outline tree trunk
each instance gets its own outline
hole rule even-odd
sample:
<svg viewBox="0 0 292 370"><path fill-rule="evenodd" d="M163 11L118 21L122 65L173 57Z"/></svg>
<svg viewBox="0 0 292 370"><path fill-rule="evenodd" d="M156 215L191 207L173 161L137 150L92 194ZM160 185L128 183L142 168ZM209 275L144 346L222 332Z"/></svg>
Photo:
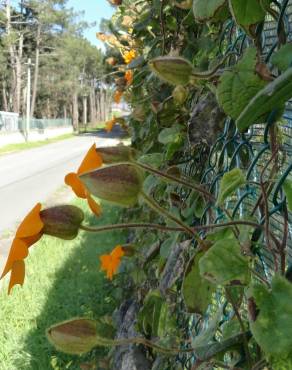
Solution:
<svg viewBox="0 0 292 370"><path fill-rule="evenodd" d="M97 92L96 96L96 100L97 114L97 121L98 123L102 121L101 116L101 111L100 96L100 92Z"/></svg>
<svg viewBox="0 0 292 370"><path fill-rule="evenodd" d="M100 96L100 100L101 116L101 121L105 121L106 120L105 113L105 94L103 89L101 89Z"/></svg>
<svg viewBox="0 0 292 370"><path fill-rule="evenodd" d="M87 96L83 96L83 123L86 127L87 123L87 102L88 104L87 100Z"/></svg>
<svg viewBox="0 0 292 370"><path fill-rule="evenodd" d="M93 126L96 123L97 119L96 103L95 88L94 80L92 80L91 87L90 96L89 94L90 112L90 122Z"/></svg>
<svg viewBox="0 0 292 370"><path fill-rule="evenodd" d="M16 90L14 106L14 112L20 113L21 101L21 95L22 75L22 65L23 45L23 34L19 34L19 39L18 50L16 54Z"/></svg>
<svg viewBox="0 0 292 370"><path fill-rule="evenodd" d="M78 132L79 134L79 119L78 102L78 96L77 92L74 92L72 99L72 114L73 126L74 130Z"/></svg>
<svg viewBox="0 0 292 370"><path fill-rule="evenodd" d="M40 53L41 33L41 26L39 23L37 28L36 43L35 60L35 64L34 77L32 90L31 109L31 117L35 116L34 115L35 106L37 93L38 80L39 74L39 57Z"/></svg>
<svg viewBox="0 0 292 370"><path fill-rule="evenodd" d="M3 107L4 111L8 112L8 105L7 96L6 87L6 83L4 80L2 84L2 89L3 103Z"/></svg>

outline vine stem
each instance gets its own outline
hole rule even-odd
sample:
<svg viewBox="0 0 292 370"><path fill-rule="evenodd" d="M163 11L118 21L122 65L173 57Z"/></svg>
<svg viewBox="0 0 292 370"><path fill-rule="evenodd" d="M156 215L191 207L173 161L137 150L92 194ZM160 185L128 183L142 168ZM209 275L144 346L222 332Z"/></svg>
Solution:
<svg viewBox="0 0 292 370"><path fill-rule="evenodd" d="M125 164L133 165L139 168L141 168L149 172L157 175L161 177L172 181L178 184L183 185L187 187L200 193L205 196L209 199L213 201L213 202L216 201L215 197L205 189L203 187L196 185L194 185L187 181L180 178L177 178L164 172L158 170L146 165L139 162L138 162L132 161L134 162L125 162Z"/></svg>
<svg viewBox="0 0 292 370"><path fill-rule="evenodd" d="M159 205L155 200L148 196L145 192L141 192L140 194L142 198L148 206L164 217L174 222L182 228L189 234L195 237L195 233L193 229L177 218ZM196 238L200 239L198 236Z"/></svg>
<svg viewBox="0 0 292 370"><path fill-rule="evenodd" d="M158 230L167 232L172 231L186 232L184 227L167 226L159 224L143 223L131 223L129 224L125 223L121 223L123 224L107 225L98 227L94 227L86 225L80 225L80 229L85 231L98 233L99 232L105 232L114 230L125 229L130 229L141 228ZM192 233L193 236L195 232L205 230L228 227L229 226L244 225L251 226L257 228L264 229L264 226L251 221L244 221L239 220L218 224L200 225L192 227L188 227L189 230L187 232L190 234L189 229ZM271 237L275 239L275 237L271 232ZM161 210L165 211L164 209Z"/></svg>
<svg viewBox="0 0 292 370"><path fill-rule="evenodd" d="M225 291L226 295L230 302L233 308L235 314L237 318L241 329L241 333L243 337L243 345L246 357L249 367L250 369L252 366L252 360L250 352L248 346L248 340L245 334L245 329L244 324L241 317L237 306L232 297L226 289Z"/></svg>
<svg viewBox="0 0 292 370"><path fill-rule="evenodd" d="M132 223L128 224L124 223L122 224L108 225L97 227L93 227L85 225L80 225L80 229L84 230L85 231L98 233L99 232L104 232L113 230L126 229L137 229L135 228L151 229L168 232L169 231L183 231L185 230L181 227L163 226L165 225L146 223Z"/></svg>

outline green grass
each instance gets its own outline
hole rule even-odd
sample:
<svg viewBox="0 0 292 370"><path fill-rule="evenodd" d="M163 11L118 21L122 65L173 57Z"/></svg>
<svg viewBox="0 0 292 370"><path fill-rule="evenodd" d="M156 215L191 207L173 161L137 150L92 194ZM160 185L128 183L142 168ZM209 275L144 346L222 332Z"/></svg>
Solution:
<svg viewBox="0 0 292 370"><path fill-rule="evenodd" d="M33 251L26 259L26 275L24 287L15 286L11 295L7 295L7 281L0 291L0 370L15 370L80 369L79 364L93 360L104 355L104 349L97 349L88 355L82 357L66 355L56 351L48 342L45 336L45 329L54 323L74 317L80 316L93 318L111 314L116 306L115 296L116 292L112 283L105 278L104 273L100 272L98 255L108 252L116 245L125 242L125 233L119 232L98 234L98 235L81 232L74 241L64 241L46 236L42 238L38 244L32 247ZM106 206L103 215L99 220L89 215L90 223L98 225L118 222L120 208ZM83 201L74 202L83 208L85 205Z"/></svg>
<svg viewBox="0 0 292 370"><path fill-rule="evenodd" d="M25 150L43 146L60 141L67 139L69 139L75 136L72 132L68 134L60 135L60 136L42 141L29 142L25 143L9 144L4 146L0 148L0 155L5 154L12 152Z"/></svg>
<svg viewBox="0 0 292 370"><path fill-rule="evenodd" d="M80 124L79 127L79 132L81 133L85 133L85 132L89 133L92 132L96 132L98 130L104 129L105 127L105 122L98 122L100 123L92 124L88 124L85 130L85 126Z"/></svg>

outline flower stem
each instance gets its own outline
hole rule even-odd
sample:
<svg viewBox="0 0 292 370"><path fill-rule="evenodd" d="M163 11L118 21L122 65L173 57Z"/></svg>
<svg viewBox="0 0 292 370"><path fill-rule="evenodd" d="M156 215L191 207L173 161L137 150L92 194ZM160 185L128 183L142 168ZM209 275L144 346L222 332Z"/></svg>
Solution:
<svg viewBox="0 0 292 370"><path fill-rule="evenodd" d="M80 228L81 229L85 231L97 233L100 232L105 232L114 230L127 229L135 229L137 228L150 229L168 232L171 231L183 231L185 230L181 227L176 227L166 226L158 224L144 223L133 223L129 224L122 224L108 225L97 227L93 227L85 225L81 225Z"/></svg>
<svg viewBox="0 0 292 370"><path fill-rule="evenodd" d="M163 208L156 202L144 192L139 193L143 199L148 206L153 209L159 214L164 217L174 222L182 228L189 234L193 236L195 235L195 233L193 229L180 220Z"/></svg>
<svg viewBox="0 0 292 370"><path fill-rule="evenodd" d="M122 162L119 164L125 164L132 165L136 167L140 168L146 171L154 174L163 178L184 186L200 193L213 202L217 201L216 200L214 196L207 190L205 189L201 186L192 184L184 179L175 177L166 173L156 169L149 166L133 160L134 161L126 162Z"/></svg>

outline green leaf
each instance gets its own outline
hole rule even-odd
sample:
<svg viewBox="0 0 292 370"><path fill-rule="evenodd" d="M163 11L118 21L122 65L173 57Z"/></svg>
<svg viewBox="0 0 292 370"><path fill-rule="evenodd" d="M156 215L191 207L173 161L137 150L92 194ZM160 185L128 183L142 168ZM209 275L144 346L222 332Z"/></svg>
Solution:
<svg viewBox="0 0 292 370"><path fill-rule="evenodd" d="M292 180L288 179L286 179L283 184L283 188L287 201L288 210L292 212Z"/></svg>
<svg viewBox="0 0 292 370"><path fill-rule="evenodd" d="M264 21L266 13L263 7L268 7L271 1L272 0L229 0L229 4L230 10L234 18L238 25L242 26L246 31L249 31L250 26L254 25L260 22Z"/></svg>
<svg viewBox="0 0 292 370"><path fill-rule="evenodd" d="M197 348L208 345L209 344L214 342L214 338L219 326L220 322L222 318L222 307L220 307L213 317L208 320L208 324L206 328L199 333L199 334L192 339L192 347L196 349Z"/></svg>
<svg viewBox="0 0 292 370"><path fill-rule="evenodd" d="M236 239L223 239L216 242L199 261L199 268L201 276L215 284L226 285L231 284L236 285L246 284L249 280L249 273L248 260L241 255L240 246Z"/></svg>
<svg viewBox="0 0 292 370"><path fill-rule="evenodd" d="M138 162L140 162L144 164L149 165L152 167L157 168L159 168L163 162L164 158L163 154L161 153L152 153L150 154L146 154L140 157L139 156Z"/></svg>
<svg viewBox="0 0 292 370"><path fill-rule="evenodd" d="M159 142L163 144L167 144L175 142L179 137L179 133L181 132L182 128L178 125L171 126L173 127L163 129L159 134L158 139Z"/></svg>
<svg viewBox="0 0 292 370"><path fill-rule="evenodd" d="M217 205L222 205L226 199L228 197L237 190L240 186L245 184L245 178L243 173L241 169L237 168L234 168L234 169L224 174L222 179L220 183L219 194L218 193Z"/></svg>
<svg viewBox="0 0 292 370"><path fill-rule="evenodd" d="M154 290L149 292L145 298L143 307L138 314L138 320L137 324L140 331L144 332L149 335L162 337L168 334L175 332L176 327L174 317L172 316L167 303L165 302L165 298L163 298L158 290Z"/></svg>
<svg viewBox="0 0 292 370"><path fill-rule="evenodd" d="M292 323L292 285L288 280L283 277L277 275L272 279L271 290L262 285L253 286L252 295L259 310L259 313L255 321L250 323L251 330L257 343L261 346L265 353L274 356L284 357L292 353L292 337L291 333Z"/></svg>
<svg viewBox="0 0 292 370"><path fill-rule="evenodd" d="M290 67L291 65L292 67L292 42L281 47L281 49L274 53L271 59L272 64L276 66L279 70L284 71Z"/></svg>
<svg viewBox="0 0 292 370"><path fill-rule="evenodd" d="M187 268L185 276L183 282L183 286L182 290L185 303L189 312L203 314L206 310L211 302L212 295L216 288L206 280L201 277L199 269L199 262L203 256L204 252L200 250L193 258L190 262Z"/></svg>
<svg viewBox="0 0 292 370"><path fill-rule="evenodd" d="M234 237L234 235L231 227L222 227L207 234L206 239L215 242L224 239L233 239Z"/></svg>
<svg viewBox="0 0 292 370"><path fill-rule="evenodd" d="M260 90L246 105L236 120L236 125L239 131L243 132L249 128L253 124L266 121L266 119L269 113L273 112L274 120L280 119L283 113L285 104L292 96L292 66Z"/></svg>
<svg viewBox="0 0 292 370"><path fill-rule="evenodd" d="M162 258L167 259L171 250L176 243L178 238L179 233L176 233L162 242L160 249L160 255Z"/></svg>
<svg viewBox="0 0 292 370"><path fill-rule="evenodd" d="M262 80L256 73L257 55L256 48L250 47L245 52L241 60L235 65L231 71L224 72L220 79L218 88L217 89L217 94L218 102L227 114L234 119L236 119L245 107L248 102L268 83Z"/></svg>
<svg viewBox="0 0 292 370"><path fill-rule="evenodd" d="M194 0L193 3L193 10L194 16L196 21L201 22L212 19L212 20L216 20L219 16L226 4L226 0L208 0L210 1L202 0Z"/></svg>

